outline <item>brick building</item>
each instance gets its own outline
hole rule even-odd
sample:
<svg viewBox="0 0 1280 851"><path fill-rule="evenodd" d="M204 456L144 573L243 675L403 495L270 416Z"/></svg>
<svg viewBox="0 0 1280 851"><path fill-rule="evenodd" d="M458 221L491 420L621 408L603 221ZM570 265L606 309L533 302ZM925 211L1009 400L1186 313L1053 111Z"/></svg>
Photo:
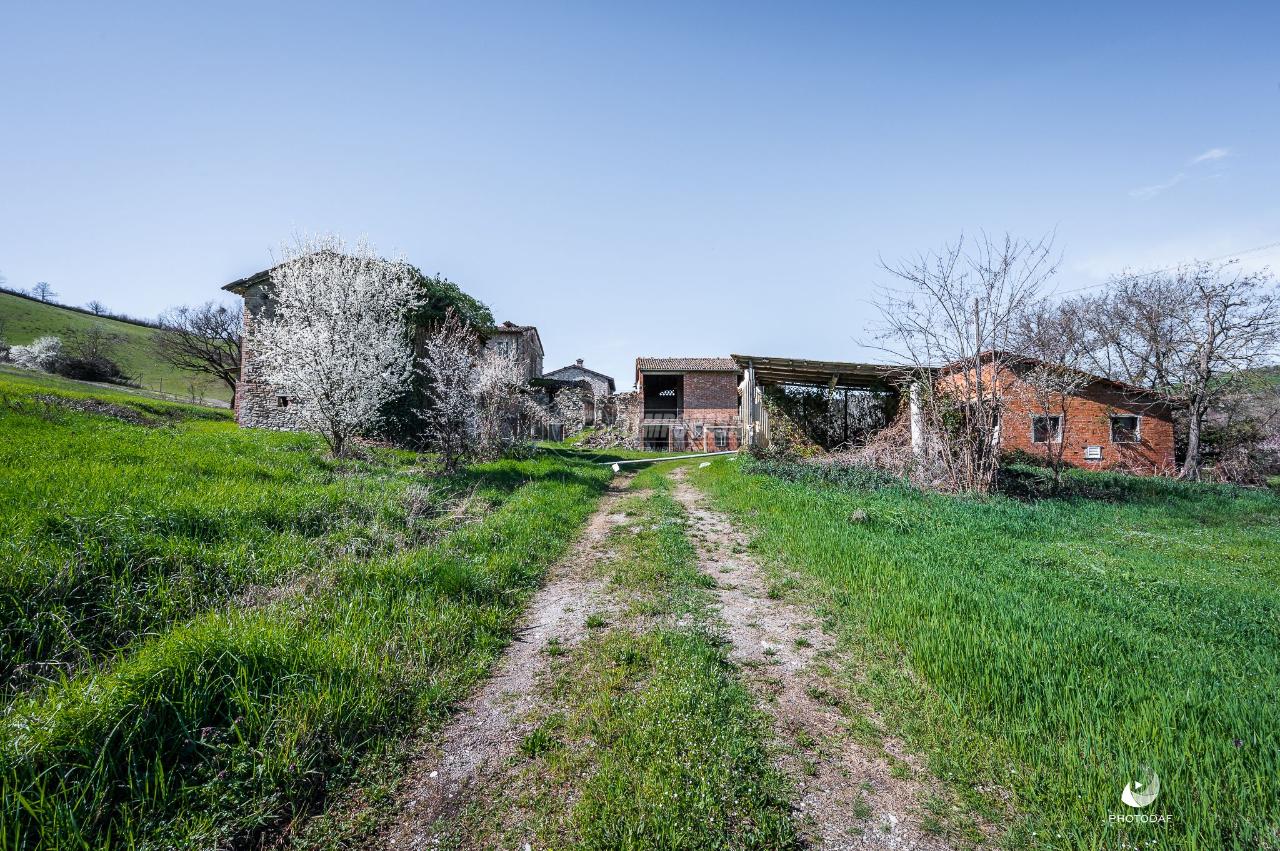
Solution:
<svg viewBox="0 0 1280 851"><path fill-rule="evenodd" d="M987 353L983 376L985 385L995 388L1002 402L997 432L1000 449L1005 452L1020 451L1037 457L1060 450L1064 463L1085 469L1116 470L1148 475L1172 472L1176 467L1174 427L1171 409L1150 391L1099 376L1076 372L1076 388L1064 401L1054 398L1046 404L1044 394L1037 394L1030 375L1039 362L1014 355ZM947 380L948 370L941 370L939 380Z"/></svg>
<svg viewBox="0 0 1280 851"><path fill-rule="evenodd" d="M671 358L641 357L636 360L637 401L642 402L638 426L638 438L643 448L679 451L709 451L738 449L741 436L741 420L739 416L739 382L741 371L731 358Z"/></svg>
<svg viewBox="0 0 1280 851"><path fill-rule="evenodd" d="M1036 368L1037 361L1004 353L987 353L983 358L984 393L999 397L1000 411L996 438L1003 452L1021 451L1042 458L1047 450L1061 449L1063 462L1086 469L1111 469L1148 475L1170 472L1175 468L1174 428L1171 409L1147 390L1085 373L1076 373L1076 388L1063 405L1042 406L1027 373ZM872 392L894 397L888 409L898 411L901 418L912 418L912 444L926 439L909 404L899 404L897 397L910 397L907 388L916 370L900 365L818 361L750 355L732 355L733 361L743 372L743 396L750 402L742 408L743 432L752 446L762 450L772 445L770 414L763 402L762 389L769 386L821 388L828 392ZM967 386L962 372L952 366L933 370L933 380Z"/></svg>
<svg viewBox="0 0 1280 851"><path fill-rule="evenodd" d="M298 415L299 408L305 401L289 395L282 389L263 381L258 374L255 344L255 326L260 317L271 315L269 294L270 274L269 269L224 285L222 289L243 298L242 328L241 370L234 401L234 410L237 422L240 426L285 430L298 430L300 426Z"/></svg>
<svg viewBox="0 0 1280 851"><path fill-rule="evenodd" d="M485 344L487 348L514 353L525 381L541 377L543 373L544 350L536 326L520 325L505 320L501 325L488 329Z"/></svg>

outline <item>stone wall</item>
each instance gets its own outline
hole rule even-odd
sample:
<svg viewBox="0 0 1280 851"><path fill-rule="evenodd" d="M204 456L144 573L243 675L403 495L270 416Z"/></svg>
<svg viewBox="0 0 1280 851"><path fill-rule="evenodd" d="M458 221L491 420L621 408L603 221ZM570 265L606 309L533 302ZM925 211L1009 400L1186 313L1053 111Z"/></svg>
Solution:
<svg viewBox="0 0 1280 851"><path fill-rule="evenodd" d="M557 369L545 374L546 377L562 380L575 381L582 380L587 382L591 387L596 399L603 399L610 395L609 382L608 378L586 368L581 364L576 364Z"/></svg>
<svg viewBox="0 0 1280 851"><path fill-rule="evenodd" d="M261 286L256 284L245 291L242 315L242 334L243 346L241 378L237 390L235 405L236 420L240 426L281 430L300 430L303 426L298 412L305 401L287 396L279 387L266 383L259 378L254 348L255 337L254 330L258 318L270 315L270 306Z"/></svg>

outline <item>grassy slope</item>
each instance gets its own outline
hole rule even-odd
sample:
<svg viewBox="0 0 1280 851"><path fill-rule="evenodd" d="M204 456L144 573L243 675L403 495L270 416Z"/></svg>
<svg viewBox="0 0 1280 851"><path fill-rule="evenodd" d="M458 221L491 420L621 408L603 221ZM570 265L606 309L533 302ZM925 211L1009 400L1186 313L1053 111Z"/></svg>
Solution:
<svg viewBox="0 0 1280 851"><path fill-rule="evenodd" d="M103 317L94 317L51 304L40 303L7 293L0 293L0 333L9 344L29 344L38 337L48 335L61 336L67 329L82 329L97 325L124 336L126 341L119 350L119 361L126 374L139 380L142 387L185 397L190 395L190 383L195 380L198 395L225 401L230 400L230 391L222 382L178 370L159 361L152 352L150 343L155 329Z"/></svg>
<svg viewBox="0 0 1280 851"><path fill-rule="evenodd" d="M405 528L400 497L409 483L396 470L417 460L410 454L382 453L378 463L337 465L320 459L309 436L239 431L223 411L142 400L122 392L79 393L69 398L106 400L154 421L157 427L141 427L108 417L69 410L36 395L72 382L0 377L0 435L0 676L6 692L37 675L53 675L66 665L90 659L205 608L252 584L272 584L318 563L325 554L340 548L369 552L393 546L416 531Z"/></svg>
<svg viewBox="0 0 1280 851"><path fill-rule="evenodd" d="M607 481L607 471L557 459L477 465L452 485L484 503L482 522L440 518L444 536L424 545L412 533L403 505L394 510L408 483L399 455L334 470L309 437L231 431L224 418L181 421L159 429L125 424L98 415L42 409L20 388L7 388L0 431L19 451L29 482L14 476L0 484L22 550L16 570L60 565L81 579L75 605L103 616L78 620L82 626L108 622L134 597L169 599L175 584L156 579L139 591L128 583L140 573L199 564L191 581L178 586L178 607L159 606L149 616L149 632L98 663L13 700L0 720L0 847L177 847L254 844L283 823L320 809L333 791L348 782L365 756L443 714L483 673L508 636L525 598L546 566L564 550ZM228 575L272 581L299 570L313 579L243 605L224 605ZM446 485L407 502L429 513ZM250 539L241 549L216 534L224 524ZM27 646L38 657L48 645L14 643L14 654ZM144 409L182 408L131 400ZM37 621L36 606L22 612Z"/></svg>
<svg viewBox="0 0 1280 851"><path fill-rule="evenodd" d="M721 505L761 532L757 548L803 578L811 598L841 626L854 657L854 686L920 747L931 753L934 773L966 787L991 783L1010 789L1021 817L1008 842L1019 847L1113 848L1124 842L1162 848L1250 848L1280 827L1276 780L1280 775L1280 589L1280 499L1267 493L1087 474L1079 480L1110 498L1021 502L1001 497L980 501L887 488L877 490L746 474L737 463L720 462L694 475ZM1132 813L1118 799L1126 779L1144 763L1154 767L1163 782L1159 799L1144 813L1169 814L1166 826L1110 823L1109 815Z"/></svg>

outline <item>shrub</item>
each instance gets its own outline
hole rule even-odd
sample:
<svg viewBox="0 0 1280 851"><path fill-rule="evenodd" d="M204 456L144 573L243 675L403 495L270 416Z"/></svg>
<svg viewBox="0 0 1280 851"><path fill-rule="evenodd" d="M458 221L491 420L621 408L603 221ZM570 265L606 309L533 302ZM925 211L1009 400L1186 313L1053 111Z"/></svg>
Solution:
<svg viewBox="0 0 1280 851"><path fill-rule="evenodd" d="M19 367L50 372L54 372L63 357L62 346L62 340L56 336L45 336L37 339L30 344L12 347L9 354L11 360Z"/></svg>
<svg viewBox="0 0 1280 851"><path fill-rule="evenodd" d="M67 332L63 349L63 354L53 370L65 377L88 381L102 381L125 382L127 378L115 358L118 348L126 340L123 335L98 326L92 326L86 329Z"/></svg>

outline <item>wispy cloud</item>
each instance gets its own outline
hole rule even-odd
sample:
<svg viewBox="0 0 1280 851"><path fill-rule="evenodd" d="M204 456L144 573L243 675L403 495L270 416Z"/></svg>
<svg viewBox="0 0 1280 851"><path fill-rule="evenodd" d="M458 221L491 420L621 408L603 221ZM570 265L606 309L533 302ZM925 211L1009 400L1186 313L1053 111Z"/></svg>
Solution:
<svg viewBox="0 0 1280 851"><path fill-rule="evenodd" d="M1179 172L1167 181L1149 186L1137 188L1130 191L1130 196L1136 198L1145 199L1154 197L1172 188L1185 180L1186 176L1184 172Z"/></svg>
<svg viewBox="0 0 1280 851"><path fill-rule="evenodd" d="M1205 151L1191 160L1188 165L1194 165L1206 162L1210 162L1224 159L1232 155L1230 148L1216 147Z"/></svg>
<svg viewBox="0 0 1280 851"><path fill-rule="evenodd" d="M1180 171L1166 181L1130 190L1129 195L1134 198L1143 199L1149 199L1157 196L1178 185L1188 179L1188 172ZM1206 150L1188 161L1186 167L1196 171L1201 171L1197 167L1220 161L1232 156L1231 148L1221 147L1215 147ZM1221 176L1217 171L1207 175L1200 173L1200 178Z"/></svg>

